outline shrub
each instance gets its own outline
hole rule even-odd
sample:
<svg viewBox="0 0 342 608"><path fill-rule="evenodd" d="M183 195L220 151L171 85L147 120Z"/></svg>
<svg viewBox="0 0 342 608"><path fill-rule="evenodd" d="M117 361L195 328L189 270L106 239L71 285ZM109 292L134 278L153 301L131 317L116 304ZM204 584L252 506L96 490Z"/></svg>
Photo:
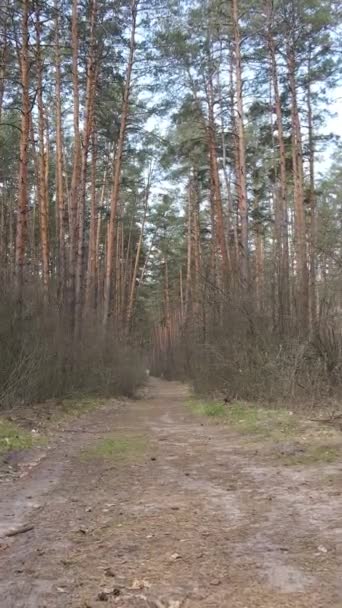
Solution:
<svg viewBox="0 0 342 608"><path fill-rule="evenodd" d="M55 302L50 304L47 310L38 299L29 294L27 301L31 303L19 315L13 299L9 296L3 297L0 306L0 405L5 406L79 394L119 395L131 395L144 378L144 367L142 355L130 345L127 339L117 337L115 332L104 332L100 320L90 317L85 321L79 338L75 341L69 320L61 315Z"/></svg>

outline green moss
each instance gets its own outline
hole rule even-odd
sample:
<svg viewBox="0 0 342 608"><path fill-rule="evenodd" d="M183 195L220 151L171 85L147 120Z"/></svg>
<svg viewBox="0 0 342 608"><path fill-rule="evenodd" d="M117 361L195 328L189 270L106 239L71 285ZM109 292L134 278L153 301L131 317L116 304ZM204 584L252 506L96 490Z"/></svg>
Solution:
<svg viewBox="0 0 342 608"><path fill-rule="evenodd" d="M22 450L31 448L41 442L41 438L36 438L29 432L22 429L13 423L8 421L4 418L0 418L0 454L3 453L16 450Z"/></svg>
<svg viewBox="0 0 342 608"><path fill-rule="evenodd" d="M100 440L90 447L82 451L82 459L86 460L97 459L125 460L139 457L142 454L146 451L147 446L147 442L145 438L140 436L128 436L122 437L114 436L110 436Z"/></svg>

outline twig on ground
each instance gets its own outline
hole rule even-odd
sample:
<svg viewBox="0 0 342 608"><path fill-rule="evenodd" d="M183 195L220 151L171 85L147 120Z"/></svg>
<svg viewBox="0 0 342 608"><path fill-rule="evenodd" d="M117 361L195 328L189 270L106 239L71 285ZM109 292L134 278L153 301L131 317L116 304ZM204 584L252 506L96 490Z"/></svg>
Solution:
<svg viewBox="0 0 342 608"><path fill-rule="evenodd" d="M33 530L35 526L31 525L24 525L20 527L12 530L11 530L4 535L7 537L11 537L28 532Z"/></svg>

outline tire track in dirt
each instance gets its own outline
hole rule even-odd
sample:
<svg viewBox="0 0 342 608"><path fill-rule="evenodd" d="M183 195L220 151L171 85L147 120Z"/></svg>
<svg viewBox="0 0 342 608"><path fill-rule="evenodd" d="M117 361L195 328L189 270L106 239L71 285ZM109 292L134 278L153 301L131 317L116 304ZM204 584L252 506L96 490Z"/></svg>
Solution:
<svg viewBox="0 0 342 608"><path fill-rule="evenodd" d="M85 415L76 424L93 433L60 434L41 462L24 478L1 486L0 526L3 532L13 519L19 524L31 520L35 530L11 539L0 539L0 608L95 608L101 605L98 595L108 591L107 604L124 608L182 608L342 608L341 500L335 487L327 485L326 477L340 471L340 464L292 468L276 465L261 448L256 456L254 447L225 427L208 424L190 413L183 404L188 392L183 385L151 379L146 396L119 409L108 406ZM123 438L141 436L146 437L146 449L133 457L120 460L82 459L82 450L92 448L107 432Z"/></svg>

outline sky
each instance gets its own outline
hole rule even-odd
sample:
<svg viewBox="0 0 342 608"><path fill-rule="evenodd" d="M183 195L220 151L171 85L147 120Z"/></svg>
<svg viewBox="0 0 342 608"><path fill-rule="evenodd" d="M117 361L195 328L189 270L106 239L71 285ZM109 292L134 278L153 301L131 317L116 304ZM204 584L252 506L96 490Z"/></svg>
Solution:
<svg viewBox="0 0 342 608"><path fill-rule="evenodd" d="M333 134L338 136L342 139L342 87L339 87L335 93L335 101L333 101L329 109L333 116L328 117L322 131L325 134L333 133ZM324 171L328 168L330 164L333 159L333 146L329 145L325 151L322 155L320 169Z"/></svg>

